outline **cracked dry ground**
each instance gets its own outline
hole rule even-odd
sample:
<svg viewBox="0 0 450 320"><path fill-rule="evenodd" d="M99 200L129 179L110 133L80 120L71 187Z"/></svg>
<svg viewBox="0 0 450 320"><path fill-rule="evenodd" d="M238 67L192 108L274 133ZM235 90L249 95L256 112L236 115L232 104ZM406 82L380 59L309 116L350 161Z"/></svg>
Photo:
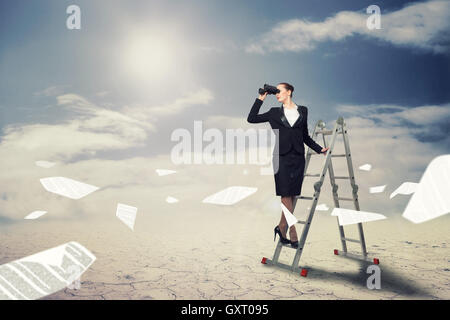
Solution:
<svg viewBox="0 0 450 320"><path fill-rule="evenodd" d="M327 212L318 214L314 218L300 265L310 270L306 278L281 269L260 264L262 257L272 257L275 246L273 239L273 229L280 216L245 214L230 209L224 214L213 213L206 219L201 213L188 213L176 215L163 214L157 219L141 214L136 221L135 231L130 230L118 220L96 220L86 224L75 221L69 223L37 221L32 225L18 226L2 231L0 238L3 245L2 264L69 241L77 241L91 251L97 258L93 265L81 276L81 289L64 289L43 299L271 299L450 299L450 281L448 235L449 217L445 216L421 225L414 225L398 216L364 225L368 252L380 259L381 277L381 290L369 290L366 285L367 277L366 268L370 264L333 255L333 248L340 249L336 219ZM283 249L281 260L290 264L295 250ZM346 227L348 237L357 238L356 226ZM355 252L359 249L358 244L348 243L349 250Z"/></svg>

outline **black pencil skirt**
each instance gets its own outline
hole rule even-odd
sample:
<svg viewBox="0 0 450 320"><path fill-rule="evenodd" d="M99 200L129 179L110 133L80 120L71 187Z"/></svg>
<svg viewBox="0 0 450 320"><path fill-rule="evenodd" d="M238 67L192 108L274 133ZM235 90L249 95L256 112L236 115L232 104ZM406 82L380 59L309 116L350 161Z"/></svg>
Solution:
<svg viewBox="0 0 450 320"><path fill-rule="evenodd" d="M276 194L278 196L293 196L300 195L303 181L305 164L305 156L303 153L299 153L293 148L288 153L283 155L273 154L272 162L273 166Z"/></svg>

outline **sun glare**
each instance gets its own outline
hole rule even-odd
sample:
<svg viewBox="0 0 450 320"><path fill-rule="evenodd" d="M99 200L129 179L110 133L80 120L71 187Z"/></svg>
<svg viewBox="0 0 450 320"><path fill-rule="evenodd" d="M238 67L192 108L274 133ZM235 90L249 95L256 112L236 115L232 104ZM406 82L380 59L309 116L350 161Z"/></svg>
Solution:
<svg viewBox="0 0 450 320"><path fill-rule="evenodd" d="M174 39L166 39L156 34L148 33L133 34L128 40L127 38L124 59L125 70L130 76L139 78L139 80L152 79L154 80L167 77L174 74L176 63L174 49L170 42Z"/></svg>

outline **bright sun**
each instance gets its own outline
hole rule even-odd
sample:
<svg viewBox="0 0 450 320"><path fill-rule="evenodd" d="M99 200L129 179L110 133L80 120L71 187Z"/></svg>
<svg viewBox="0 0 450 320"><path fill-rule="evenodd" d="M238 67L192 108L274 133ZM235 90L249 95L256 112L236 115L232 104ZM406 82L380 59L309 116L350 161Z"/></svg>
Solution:
<svg viewBox="0 0 450 320"><path fill-rule="evenodd" d="M167 39L162 36L155 33L147 32L138 32L128 36L125 44L125 48L123 60L126 73L141 80L152 79L154 80L169 77L167 76L174 76L176 61L175 56L175 50L171 44L172 39Z"/></svg>

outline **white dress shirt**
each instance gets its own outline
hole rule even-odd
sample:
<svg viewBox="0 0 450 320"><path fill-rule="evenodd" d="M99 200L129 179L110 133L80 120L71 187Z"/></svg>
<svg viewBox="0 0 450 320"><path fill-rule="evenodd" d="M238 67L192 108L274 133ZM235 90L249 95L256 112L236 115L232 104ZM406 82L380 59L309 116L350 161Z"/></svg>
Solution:
<svg viewBox="0 0 450 320"><path fill-rule="evenodd" d="M292 127L293 125L297 120L299 116L299 111L298 113L297 107L293 108L289 109L291 108L282 107L284 108L284 113L287 119L291 126Z"/></svg>

